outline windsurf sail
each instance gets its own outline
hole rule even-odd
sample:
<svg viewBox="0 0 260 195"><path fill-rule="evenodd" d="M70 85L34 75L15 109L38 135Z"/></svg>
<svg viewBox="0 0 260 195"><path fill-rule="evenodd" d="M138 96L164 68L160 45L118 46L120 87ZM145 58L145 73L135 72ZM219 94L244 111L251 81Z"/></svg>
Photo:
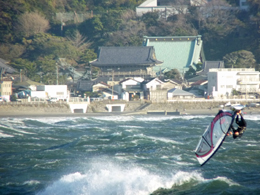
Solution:
<svg viewBox="0 0 260 195"><path fill-rule="evenodd" d="M195 151L196 156L198 160L202 167L214 154L215 154L223 142L226 136L228 131L229 131L234 120L234 118L236 114L234 112L230 111L223 111L221 110L215 117L210 124L206 129L201 138L199 142Z"/></svg>

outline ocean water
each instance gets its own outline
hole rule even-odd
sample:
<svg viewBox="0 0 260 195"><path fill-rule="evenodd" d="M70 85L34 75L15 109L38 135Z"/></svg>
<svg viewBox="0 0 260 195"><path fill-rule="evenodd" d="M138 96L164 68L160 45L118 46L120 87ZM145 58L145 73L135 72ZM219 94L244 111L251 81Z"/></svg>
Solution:
<svg viewBox="0 0 260 195"><path fill-rule="evenodd" d="M117 116L83 117L62 117L0 118L0 194L15 194L60 195L133 195L164 194L260 194L260 136L259 131L260 115L245 115L248 127L242 138L235 140L231 137L227 137L222 146L212 159L202 167L198 163L194 151L201 136L207 126L214 116L151 116L147 115L127 116Z"/></svg>

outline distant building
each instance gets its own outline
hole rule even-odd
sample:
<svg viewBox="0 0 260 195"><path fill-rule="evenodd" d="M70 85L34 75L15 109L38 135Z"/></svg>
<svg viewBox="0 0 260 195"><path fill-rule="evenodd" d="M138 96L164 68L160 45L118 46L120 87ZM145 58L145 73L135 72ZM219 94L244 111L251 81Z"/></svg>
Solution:
<svg viewBox="0 0 260 195"><path fill-rule="evenodd" d="M208 73L210 69L221 69L225 68L224 63L224 61L204 61L202 66L202 70L196 73L198 75L203 75L207 76Z"/></svg>
<svg viewBox="0 0 260 195"><path fill-rule="evenodd" d="M100 70L98 77L103 76L108 76L112 78L109 80L123 80L129 77L133 78L134 77L138 77L149 78L155 75L152 68L163 63L156 59L155 51L153 46L145 47L141 46L135 47L100 47L99 50L97 59L89 63L93 66L98 67Z"/></svg>
<svg viewBox="0 0 260 195"><path fill-rule="evenodd" d="M167 94L168 96L168 100L181 99L190 99L195 98L195 95L192 93L187 92L183 90L175 88L168 90Z"/></svg>
<svg viewBox="0 0 260 195"><path fill-rule="evenodd" d="M99 68L101 70L98 74L96 79L90 80L79 80L77 84L77 89L78 93L88 91L92 91L92 86L102 82L107 84L111 86L120 85L119 83L124 80L130 78L134 79L139 78L148 79L154 77L155 73L153 72L152 67L162 64L162 61L157 60L153 46L147 47L141 46L135 47L100 47L99 49L98 56L96 60L90 62L91 65Z"/></svg>
<svg viewBox="0 0 260 195"><path fill-rule="evenodd" d="M38 86L37 87L37 91L44 91L46 94L46 98L57 98L59 100L68 100L70 95L68 89L67 90L67 85L40 85Z"/></svg>
<svg viewBox="0 0 260 195"><path fill-rule="evenodd" d="M92 87L92 92L97 92L103 89L106 89L110 87L110 86L103 82L99 82L101 83L94 84Z"/></svg>
<svg viewBox="0 0 260 195"><path fill-rule="evenodd" d="M120 82L121 88L122 99L127 101L131 101L132 100L137 96L140 98L138 99L144 99L144 94L142 86L142 81L141 80L128 78L128 79L125 80Z"/></svg>
<svg viewBox="0 0 260 195"><path fill-rule="evenodd" d="M166 18L170 16L170 15L181 14L179 13L185 14L189 12L188 10L189 6L199 6L205 4L206 0L198 0L182 1L181 4L176 5L178 4L172 2L172 0L147 0L141 4L137 7L136 8L136 14L137 16L141 16L146 13L149 12L158 12L160 18Z"/></svg>
<svg viewBox="0 0 260 195"><path fill-rule="evenodd" d="M11 67L12 66L7 65L8 63L8 62L1 58L0 59L0 72L2 77L2 74L9 73L11 74L17 72L16 70Z"/></svg>
<svg viewBox="0 0 260 195"><path fill-rule="evenodd" d="M259 93L259 83L260 85L259 76L259 71L255 71L255 69L251 68L233 68L227 69L210 69L208 75L208 95L212 95L215 98L220 98L220 97L224 98L228 98L233 95L233 90L235 90L245 95Z"/></svg>
<svg viewBox="0 0 260 195"><path fill-rule="evenodd" d="M12 94L12 80L4 78L4 80L3 78L0 82L0 98L1 96L4 100L9 101L10 101L10 97Z"/></svg>
<svg viewBox="0 0 260 195"><path fill-rule="evenodd" d="M197 81L199 84L202 80L203 81L207 80L208 76L207 76L210 69L220 69L225 68L224 65L224 61L204 61L202 66L202 70L201 70L197 72L196 73L197 76L193 77L189 79L187 79L187 80L189 84L189 85L194 86L193 83L196 83L197 85Z"/></svg>
<svg viewBox="0 0 260 195"><path fill-rule="evenodd" d="M154 66L153 69L159 76L162 71L166 72L176 68L180 73L183 73L189 69L189 67L199 63L202 63L204 60L202 45L203 42L200 35L197 36L165 36L160 37L154 36L144 36L144 40L143 45L146 46L153 46L155 50L157 58L163 61L163 64L160 66Z"/></svg>

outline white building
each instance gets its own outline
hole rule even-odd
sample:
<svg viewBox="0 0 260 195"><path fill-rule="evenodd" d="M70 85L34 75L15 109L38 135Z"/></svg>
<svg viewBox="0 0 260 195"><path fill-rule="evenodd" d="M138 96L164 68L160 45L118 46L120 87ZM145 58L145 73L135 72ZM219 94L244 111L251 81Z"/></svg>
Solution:
<svg viewBox="0 0 260 195"><path fill-rule="evenodd" d="M146 13L149 12L158 12L160 17L166 18L171 15L180 14L180 13L185 14L189 12L188 9L189 6L202 6L206 4L207 2L207 0L194 0L184 1L180 1L180 3L175 3L170 0L147 0L141 4L137 7L136 8L136 14L137 16L141 16Z"/></svg>
<svg viewBox="0 0 260 195"><path fill-rule="evenodd" d="M44 91L47 97L50 98L56 98L60 100L68 100L69 98L69 93L67 87L67 85L43 85L41 86L37 86L37 91Z"/></svg>
<svg viewBox="0 0 260 195"><path fill-rule="evenodd" d="M140 99L143 99L144 97L143 89L142 88L141 84L143 80L143 79L141 80L137 78L133 79L131 78L129 78L120 82L121 86L122 89L119 91L122 91L122 99L128 101L132 100L135 96L135 95L139 96Z"/></svg>
<svg viewBox="0 0 260 195"><path fill-rule="evenodd" d="M234 90L238 91L246 95L252 93L252 94L260 92L259 91L259 83L260 85L259 78L259 71L255 71L255 69L251 68L245 69L247 68L234 68L226 69L228 68L224 68L222 69L210 69L208 73L208 92L207 90L208 95L212 95L214 99L215 98L219 98L222 97L222 98L231 96L233 91Z"/></svg>

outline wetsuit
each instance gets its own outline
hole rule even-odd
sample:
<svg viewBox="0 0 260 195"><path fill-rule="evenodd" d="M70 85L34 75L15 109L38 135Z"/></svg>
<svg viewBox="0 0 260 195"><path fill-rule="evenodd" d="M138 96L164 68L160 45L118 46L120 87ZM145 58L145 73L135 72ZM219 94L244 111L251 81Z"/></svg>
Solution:
<svg viewBox="0 0 260 195"><path fill-rule="evenodd" d="M231 127L233 130L233 138L236 139L237 137L241 137L242 136L244 131L246 128L247 124L242 115L240 114L238 115L237 115L236 119L236 123L238 126L237 130L236 130L232 127ZM240 135L235 135L236 132L240 133L238 134Z"/></svg>

